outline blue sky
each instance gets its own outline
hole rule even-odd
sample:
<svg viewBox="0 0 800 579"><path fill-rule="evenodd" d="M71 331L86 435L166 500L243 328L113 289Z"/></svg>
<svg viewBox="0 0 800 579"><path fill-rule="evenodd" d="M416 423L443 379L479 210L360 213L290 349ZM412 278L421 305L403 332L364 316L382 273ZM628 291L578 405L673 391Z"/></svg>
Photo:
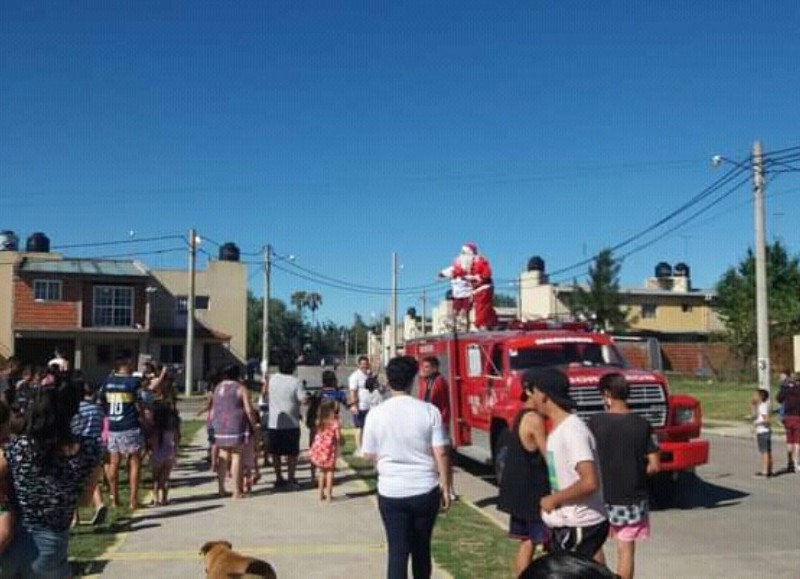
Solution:
<svg viewBox="0 0 800 579"><path fill-rule="evenodd" d="M206 250L216 255L215 242L235 241L244 252L254 252L267 242L308 270L365 286L388 288L392 251L401 255L400 288L429 285L465 241L474 241L492 261L499 291L516 292L509 284L532 255L542 255L550 271L568 266L640 231L697 194L724 173L709 166L714 153L745 160L756 137L768 152L799 146L798 81L800 6L796 1L612 2L256 2L216 3L132 2L3 2L0 15L0 226L25 235L45 231L54 246L118 240L166 236L197 228ZM622 285L641 285L659 260L689 262L696 286L708 287L753 244L751 190L745 185L684 227L624 259ZM325 298L319 317L348 323L353 314L387 311L387 294L349 291L290 275L287 263L273 277L274 295L285 300L293 290L319 291ZM779 237L797 254L800 174L785 173L769 182L767 202L768 238ZM180 241L65 249L71 255L134 254L153 266L184 266L186 252L144 253L178 248ZM400 298L400 308L418 304L416 289ZM253 265L251 282L259 294L261 277ZM428 291L436 299L446 288L440 285ZM564 275L582 278L585 267Z"/></svg>

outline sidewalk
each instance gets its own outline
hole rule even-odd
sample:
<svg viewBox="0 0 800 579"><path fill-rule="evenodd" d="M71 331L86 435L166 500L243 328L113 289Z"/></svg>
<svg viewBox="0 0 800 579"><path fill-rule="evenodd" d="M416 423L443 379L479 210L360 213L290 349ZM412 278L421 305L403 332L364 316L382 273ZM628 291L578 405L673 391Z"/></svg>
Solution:
<svg viewBox="0 0 800 579"><path fill-rule="evenodd" d="M343 468L339 469L334 503L321 505L309 481L308 465L302 460L297 476L303 487L300 491L272 492L274 476L271 469L262 469L262 478L249 498L238 500L217 498L215 474L209 472L205 458L205 430L200 430L174 472L170 506L145 508L137 512L130 531L122 535L120 543L102 557L100 574L105 578L156 577L194 578L205 576L200 547L208 540L225 539L239 552L270 561L279 577L329 578L333 577L372 578L385 576L386 554L385 537L374 495L368 492L364 484ZM441 579L449 576L437 569L433 576Z"/></svg>

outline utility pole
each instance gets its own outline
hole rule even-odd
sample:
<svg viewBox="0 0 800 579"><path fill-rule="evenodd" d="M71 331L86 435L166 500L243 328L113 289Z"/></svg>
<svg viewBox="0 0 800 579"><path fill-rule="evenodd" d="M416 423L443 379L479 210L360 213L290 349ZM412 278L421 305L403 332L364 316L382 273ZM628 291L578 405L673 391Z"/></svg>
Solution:
<svg viewBox="0 0 800 579"><path fill-rule="evenodd" d="M392 252L392 281L391 304L391 320L390 349L389 353L391 358L395 357L397 354L397 252Z"/></svg>
<svg viewBox="0 0 800 579"><path fill-rule="evenodd" d="M196 255L197 237L195 229L190 229L189 234L189 287L187 301L186 349L185 360L185 396L191 396L193 385L193 373L195 321L195 289Z"/></svg>
<svg viewBox="0 0 800 579"><path fill-rule="evenodd" d="M427 327L426 318L426 293L423 288L421 297L422 315L422 337L425 337L427 334L426 325Z"/></svg>
<svg viewBox="0 0 800 579"><path fill-rule="evenodd" d="M772 398L770 372L769 322L768 317L767 282L765 234L765 209L764 205L765 187L762 145L757 139L753 146L752 157L754 201L755 257L756 279L757 351L758 365L758 387L767 390Z"/></svg>
<svg viewBox="0 0 800 579"><path fill-rule="evenodd" d="M271 247L268 243L264 248L264 273L263 281L264 287L263 292L262 315L262 359L263 375L262 377L265 381L269 370L269 354L270 350L269 345L269 309L271 273Z"/></svg>

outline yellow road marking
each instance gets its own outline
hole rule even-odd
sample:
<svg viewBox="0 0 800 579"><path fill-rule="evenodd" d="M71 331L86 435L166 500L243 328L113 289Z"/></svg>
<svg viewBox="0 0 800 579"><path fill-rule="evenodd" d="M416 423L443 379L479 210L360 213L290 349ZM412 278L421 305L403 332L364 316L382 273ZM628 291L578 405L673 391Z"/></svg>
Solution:
<svg viewBox="0 0 800 579"><path fill-rule="evenodd" d="M279 545L270 547L253 547L237 548L237 551L252 556L258 555L293 554L347 554L367 552L383 552L387 549L385 543L364 544L359 542L350 544L330 544L318 545L296 544ZM102 559L112 561L122 561L195 560L200 557L199 549L190 551L185 550L163 551L129 552L118 551L105 554Z"/></svg>

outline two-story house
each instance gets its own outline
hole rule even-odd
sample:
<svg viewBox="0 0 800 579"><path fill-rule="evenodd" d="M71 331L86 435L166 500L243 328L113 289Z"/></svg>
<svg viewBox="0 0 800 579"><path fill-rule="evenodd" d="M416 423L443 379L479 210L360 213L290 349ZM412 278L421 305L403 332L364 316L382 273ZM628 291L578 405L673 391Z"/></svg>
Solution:
<svg viewBox="0 0 800 579"><path fill-rule="evenodd" d="M24 254L14 266L12 287L13 319L11 326L14 354L22 360L43 363L50 359L55 349L59 348L75 368L82 369L89 380L101 380L112 369L115 358L121 355L131 356L134 360L147 351L148 323L147 287L150 276L146 268L138 262L64 258L57 254Z"/></svg>
<svg viewBox="0 0 800 579"><path fill-rule="evenodd" d="M140 363L149 358L181 366L186 362L186 332L188 309L188 273L184 270L151 270L138 261L64 257L49 250L49 238L37 232L29 238L25 251L19 251L16 244L0 244L0 358L15 356L27 364L45 364L58 347L75 369L80 369L88 380L98 383L110 372L117 357L125 355ZM210 260L206 269L196 272L194 374L197 380L204 378L209 369L224 363L243 363L245 358L246 322L246 266L239 262L238 247L227 243L220 251L220 260Z"/></svg>

